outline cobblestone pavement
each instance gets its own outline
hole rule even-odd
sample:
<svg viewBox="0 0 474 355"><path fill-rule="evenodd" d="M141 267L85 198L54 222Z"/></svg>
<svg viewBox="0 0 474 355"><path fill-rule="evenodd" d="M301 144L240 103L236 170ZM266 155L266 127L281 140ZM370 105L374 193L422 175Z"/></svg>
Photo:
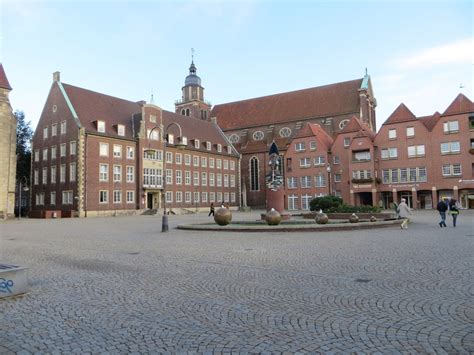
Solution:
<svg viewBox="0 0 474 355"><path fill-rule="evenodd" d="M57 353L164 353L189 352L215 354L266 353L464 353L474 353L474 252L474 211L461 212L458 228L439 228L437 213L429 211L418 211L408 231L395 228L373 230L315 233L230 233L181 231L171 228L179 223L205 221L208 215L170 216L170 233L161 234L161 217L153 216L77 219L8 221L0 223L0 262L29 266L31 289L25 296L0 300L0 354ZM244 214L234 213L234 219L256 218L258 213Z"/></svg>

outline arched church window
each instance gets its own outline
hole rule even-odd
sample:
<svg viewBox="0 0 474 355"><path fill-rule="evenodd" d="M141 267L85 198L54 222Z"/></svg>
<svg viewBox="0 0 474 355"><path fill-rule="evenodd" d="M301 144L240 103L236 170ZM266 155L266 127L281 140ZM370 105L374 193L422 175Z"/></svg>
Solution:
<svg viewBox="0 0 474 355"><path fill-rule="evenodd" d="M190 116L190 112L189 108L187 109L186 110L186 116Z"/></svg>
<svg viewBox="0 0 474 355"><path fill-rule="evenodd" d="M257 141L263 140L264 136L264 133L261 131L255 131L253 134L253 138L256 142Z"/></svg>
<svg viewBox="0 0 474 355"><path fill-rule="evenodd" d="M339 123L339 129L341 129L341 130L348 124L349 120L347 119L343 120Z"/></svg>
<svg viewBox="0 0 474 355"><path fill-rule="evenodd" d="M253 156L250 160L250 190L253 191L258 191L259 189L259 162L257 158Z"/></svg>
<svg viewBox="0 0 474 355"><path fill-rule="evenodd" d="M181 114L183 115L187 114L186 113L185 109L182 109Z"/></svg>
<svg viewBox="0 0 474 355"><path fill-rule="evenodd" d="M284 127L280 129L279 133L280 137L290 137L291 133L291 129L287 127Z"/></svg>
<svg viewBox="0 0 474 355"><path fill-rule="evenodd" d="M229 137L229 141L232 143L238 143L239 141L239 136L237 134L233 134Z"/></svg>

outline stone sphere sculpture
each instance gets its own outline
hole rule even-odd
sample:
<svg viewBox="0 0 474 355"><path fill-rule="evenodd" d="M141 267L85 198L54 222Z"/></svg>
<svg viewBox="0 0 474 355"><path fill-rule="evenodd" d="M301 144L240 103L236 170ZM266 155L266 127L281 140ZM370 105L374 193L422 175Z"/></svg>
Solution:
<svg viewBox="0 0 474 355"><path fill-rule="evenodd" d="M359 218L354 212L349 218L349 222L352 223L357 223L359 222Z"/></svg>
<svg viewBox="0 0 474 355"><path fill-rule="evenodd" d="M265 221L266 221L268 225L279 225L282 219L280 213L273 208L265 214Z"/></svg>
<svg viewBox="0 0 474 355"><path fill-rule="evenodd" d="M370 222L376 222L377 220L378 219L374 216L371 216L370 218Z"/></svg>
<svg viewBox="0 0 474 355"><path fill-rule="evenodd" d="M222 207L223 208L218 208L215 212L214 216L214 220L218 225L223 226L230 224L232 220L232 216L231 212L228 208Z"/></svg>
<svg viewBox="0 0 474 355"><path fill-rule="evenodd" d="M317 224L327 224L329 220L328 215L322 212L317 212L316 215L315 220Z"/></svg>

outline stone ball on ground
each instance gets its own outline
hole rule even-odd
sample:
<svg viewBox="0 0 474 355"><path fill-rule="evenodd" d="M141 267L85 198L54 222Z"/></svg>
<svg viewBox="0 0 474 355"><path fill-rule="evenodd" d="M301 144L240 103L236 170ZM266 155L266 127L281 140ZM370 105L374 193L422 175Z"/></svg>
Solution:
<svg viewBox="0 0 474 355"><path fill-rule="evenodd" d="M350 223L358 223L359 221L359 217L355 214L354 213L350 215L349 220Z"/></svg>
<svg viewBox="0 0 474 355"><path fill-rule="evenodd" d="M279 225L282 219L281 215L279 212L272 208L270 211L268 211L265 217L265 219L268 225Z"/></svg>
<svg viewBox="0 0 474 355"><path fill-rule="evenodd" d="M230 224L232 220L232 215L231 211L227 208L218 208L215 212L214 216L214 220L218 225L223 226Z"/></svg>
<svg viewBox="0 0 474 355"><path fill-rule="evenodd" d="M327 224L329 219L327 215L327 214L321 212L316 214L315 220L317 224Z"/></svg>
<svg viewBox="0 0 474 355"><path fill-rule="evenodd" d="M377 220L378 219L374 216L371 216L370 218L370 222L376 222Z"/></svg>

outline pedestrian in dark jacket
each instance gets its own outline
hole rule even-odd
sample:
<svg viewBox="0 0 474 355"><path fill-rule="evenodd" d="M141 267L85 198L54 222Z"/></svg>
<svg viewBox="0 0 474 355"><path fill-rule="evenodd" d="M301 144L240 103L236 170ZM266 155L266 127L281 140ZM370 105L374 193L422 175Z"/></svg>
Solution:
<svg viewBox="0 0 474 355"><path fill-rule="evenodd" d="M459 210L460 207L458 202L456 199L452 198L449 202L449 214L451 214L453 223L453 227L456 227L457 219L458 216L460 211Z"/></svg>
<svg viewBox="0 0 474 355"><path fill-rule="evenodd" d="M210 211L208 215L209 216L213 215L213 217L215 212L214 203L211 203L210 207Z"/></svg>
<svg viewBox="0 0 474 355"><path fill-rule="evenodd" d="M440 200L437 205L437 209L441 217L441 221L439 222L439 226L442 227L447 227L445 220L446 220L446 212L448 209L448 207L444 200Z"/></svg>

